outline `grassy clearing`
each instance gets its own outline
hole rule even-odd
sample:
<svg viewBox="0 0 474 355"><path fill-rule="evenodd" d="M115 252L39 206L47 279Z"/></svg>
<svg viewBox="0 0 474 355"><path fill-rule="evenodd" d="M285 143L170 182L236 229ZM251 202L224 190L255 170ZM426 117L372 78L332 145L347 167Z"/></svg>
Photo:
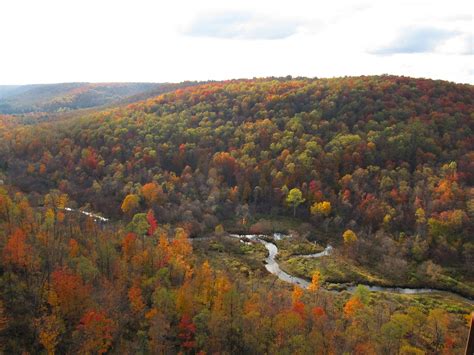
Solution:
<svg viewBox="0 0 474 355"><path fill-rule="evenodd" d="M402 281L391 278L390 275L383 275L374 271L367 267L355 264L352 260L336 254L321 258L313 259L291 256L281 254L280 267L288 273L304 278L309 279L315 271L319 271L327 282L332 283L363 283L384 286L398 286L402 285L408 287L426 287L440 289L452 290L461 294L469 296L474 296L474 288L471 284L465 283L446 274L440 274L434 279L421 278L414 273L408 278Z"/></svg>
<svg viewBox="0 0 474 355"><path fill-rule="evenodd" d="M299 240L291 239L283 239L275 242L279 250L278 258L287 259L293 256L300 255L306 255L321 252L325 249L323 246L313 243L309 242L305 239L297 239Z"/></svg>
<svg viewBox="0 0 474 355"><path fill-rule="evenodd" d="M297 276L309 279L315 271L320 271L326 281L336 283L362 282L384 285L390 284L390 282L383 277L370 272L362 267L349 263L346 259L333 255L320 258L313 258L291 257L284 259L282 254L280 267L288 272Z"/></svg>
<svg viewBox="0 0 474 355"><path fill-rule="evenodd" d="M219 270L226 270L230 273L235 273L247 277L254 277L267 272L264 266L264 261L267 255L267 251L263 245L259 243L253 243L249 245L242 243L238 240L234 240L226 237L218 237L209 239L193 242L193 248L197 257L202 261L207 260L214 267Z"/></svg>

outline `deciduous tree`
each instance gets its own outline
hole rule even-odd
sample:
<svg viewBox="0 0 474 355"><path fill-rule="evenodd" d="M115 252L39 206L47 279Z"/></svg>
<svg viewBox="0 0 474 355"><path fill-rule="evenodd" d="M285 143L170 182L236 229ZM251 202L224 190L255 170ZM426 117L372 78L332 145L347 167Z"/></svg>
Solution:
<svg viewBox="0 0 474 355"><path fill-rule="evenodd" d="M293 208L293 216L296 216L296 208L306 200L303 198L301 190L298 189L298 188L294 188L290 190L286 199L287 204Z"/></svg>

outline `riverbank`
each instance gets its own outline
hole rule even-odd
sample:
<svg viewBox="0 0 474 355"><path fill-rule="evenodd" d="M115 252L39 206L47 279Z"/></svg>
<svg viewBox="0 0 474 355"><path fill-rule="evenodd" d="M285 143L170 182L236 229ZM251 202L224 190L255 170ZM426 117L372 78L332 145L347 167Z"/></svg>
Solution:
<svg viewBox="0 0 474 355"><path fill-rule="evenodd" d="M318 270L323 276L326 283L330 284L339 285L343 284L348 285L363 284L373 288L380 287L386 288L415 289L429 289L444 292L449 292L470 300L474 300L474 291L471 287L451 278L452 285L450 288L448 283L434 282L429 279L425 279L424 282L414 277L410 280L398 280L392 279L387 275L380 274L360 265L357 265L351 260L342 256L333 254L329 255L325 258L307 258L300 256L293 256L284 258L282 253L279 259L281 269L293 275L309 280L314 271ZM438 275L439 278L448 276Z"/></svg>
<svg viewBox="0 0 474 355"><path fill-rule="evenodd" d="M329 245L324 248L316 243L311 243L300 237L296 244L291 237L279 231L270 235L258 234L229 234L230 237L239 239L244 245L240 246L252 251L251 241L263 244L268 253L265 259L265 267L267 271L275 275L283 281L307 288L314 271L322 271L328 290L336 292L346 291L353 292L357 284L362 284L373 292L388 292L401 294L442 293L463 299L470 304L474 304L474 293L437 287L427 287L423 285L402 285L390 282L386 278L374 278L367 272L361 272L357 273L357 268L351 264L351 271L356 270L355 275L350 279L332 276L330 271L341 270L344 263L338 263L331 268L323 268L322 265L328 265L328 260L334 261L333 248ZM96 222L109 222L107 218L89 212L68 208L64 209L69 212L78 212L91 218ZM295 260L308 264L313 264L311 268L295 269L293 264ZM213 247L220 247L217 242ZM282 254L278 246L284 251ZM240 249L242 255L246 253ZM240 270L246 272L249 270Z"/></svg>
<svg viewBox="0 0 474 355"><path fill-rule="evenodd" d="M278 248L275 241L286 239L278 235L277 237L273 236L273 241L269 241L269 236L230 234L230 237L239 239L242 242L252 241L262 243L268 251L268 255L265 260L265 267L267 271L273 274L283 281L306 288L310 285L309 278L301 277L292 273L287 272L282 268L277 260ZM464 301L470 304L474 304L472 298L468 295L463 295L456 292L425 287L416 288L398 287L397 285L389 286L363 283L363 285L373 292L385 292L403 294L409 295L414 294L444 293L447 295L464 299ZM337 292L344 291L354 292L357 282L341 283L338 289L331 288L329 291ZM304 256L297 256L296 258L308 260L317 260L326 257L330 257L329 253L314 254L313 258L308 258Z"/></svg>

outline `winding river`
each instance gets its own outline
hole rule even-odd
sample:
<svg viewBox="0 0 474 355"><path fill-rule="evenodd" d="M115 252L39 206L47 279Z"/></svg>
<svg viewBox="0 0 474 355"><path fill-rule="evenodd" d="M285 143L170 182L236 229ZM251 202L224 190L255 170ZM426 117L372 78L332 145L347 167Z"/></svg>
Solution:
<svg viewBox="0 0 474 355"><path fill-rule="evenodd" d="M244 242L247 240L257 241L263 244L268 251L268 255L265 260L265 267L267 271L273 274L283 281L306 288L311 284L308 281L299 277L291 275L282 270L276 260L278 249L276 245L261 238L264 236L256 235L246 235L230 234L229 237L237 238ZM388 292L402 294L412 294L435 293L450 295L463 300L471 304L474 304L474 300L462 296L453 292L428 288L411 288L393 287L375 286L362 284L358 284L366 287L369 291L376 292ZM330 255L333 249L329 244L323 251L315 254L299 255L299 257L308 258L317 258ZM348 286L343 289L349 292L354 292L358 285L356 286ZM280 234L274 234L272 239L278 240L286 236Z"/></svg>
<svg viewBox="0 0 474 355"><path fill-rule="evenodd" d="M251 241L256 241L262 243L268 251L268 255L265 260L265 267L267 271L284 281L305 288L311 283L306 280L296 276L291 275L282 270L276 260L278 249L274 243L261 239L268 236L261 235L249 235L229 234L230 237L237 238L242 242ZM390 287L368 285L360 284L366 287L369 291L378 292L388 292L402 294L413 294L436 293L449 295L460 299L474 305L474 300L460 295L456 293L447 291L428 288L412 288ZM109 219L87 211L71 209L67 207L63 209L69 212L78 212L91 218L96 222L108 222ZM332 245L328 245L322 252L304 255L299 255L299 257L308 258L318 258L330 255L333 249ZM274 240L280 240L289 236L279 233L275 233L270 237ZM347 286L343 289L353 293L358 286ZM341 292L339 291L330 290L336 292Z"/></svg>

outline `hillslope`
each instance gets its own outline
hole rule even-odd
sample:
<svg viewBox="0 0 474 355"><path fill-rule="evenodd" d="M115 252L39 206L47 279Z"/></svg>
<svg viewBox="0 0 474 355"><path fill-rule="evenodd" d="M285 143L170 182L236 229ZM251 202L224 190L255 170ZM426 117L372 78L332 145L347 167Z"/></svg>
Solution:
<svg viewBox="0 0 474 355"><path fill-rule="evenodd" d="M96 211L106 211L109 217L122 217L121 204L127 195L137 196L139 202L134 211L144 210L148 205L142 187L150 183L159 190L159 203L152 205L161 222L186 225L193 236L211 230L223 220L245 220L258 214L273 216L295 216L311 225L323 226L328 235L341 241L340 233L351 228L368 243L361 243L360 248L387 243L393 248L393 259L386 259L384 269L391 269L394 260L400 261L400 280L405 280L411 269L403 260L432 260L440 264L466 268L471 278L474 246L472 223L473 204L472 185L474 177L473 154L473 87L440 81L388 76L329 79L273 79L239 80L206 84L177 90L135 104L90 114L63 122L6 130L0 144L2 166L8 178L23 190L43 193L54 188L69 194L79 205L88 204ZM370 264L381 265L383 250L380 255L371 257ZM402 243L406 250L397 250Z"/></svg>
<svg viewBox="0 0 474 355"><path fill-rule="evenodd" d="M447 294L402 295L371 293L360 287L354 294L325 292L336 284L350 282L376 285L444 289L470 297L474 296L473 184L474 178L474 88L470 85L394 76L375 76L328 79L278 78L216 82L178 89L139 102L77 113L67 119L33 125L11 124L7 116L0 127L0 178L6 187L0 190L0 240L3 256L0 269L0 301L6 301L3 313L10 323L7 335L28 334L24 339L12 337L6 349L33 349L38 340L31 320L47 317L63 336L51 345L59 351L96 346L87 341L95 320L111 326L103 348L122 352L147 349L241 353L307 353L324 352L399 353L444 352L462 353L465 317L472 305ZM226 232L261 234L287 231L294 237L276 241L278 263L284 271L312 282L312 290L287 292L288 285L275 280L263 267L267 251L261 243L243 243L224 236ZM81 208L105 215L111 222L102 225L68 211ZM80 286L79 299L61 300L70 279ZM319 259L300 256L320 252L327 243L334 247L333 252ZM29 317L14 317L28 308ZM190 244L187 237L200 237Z"/></svg>
<svg viewBox="0 0 474 355"><path fill-rule="evenodd" d="M114 104L118 104L123 100L128 102L135 101L168 91L174 90L180 87L196 84L189 82L179 84L157 83L71 83L5 86L0 86L0 114L21 114L35 112L60 112L101 106Z"/></svg>

